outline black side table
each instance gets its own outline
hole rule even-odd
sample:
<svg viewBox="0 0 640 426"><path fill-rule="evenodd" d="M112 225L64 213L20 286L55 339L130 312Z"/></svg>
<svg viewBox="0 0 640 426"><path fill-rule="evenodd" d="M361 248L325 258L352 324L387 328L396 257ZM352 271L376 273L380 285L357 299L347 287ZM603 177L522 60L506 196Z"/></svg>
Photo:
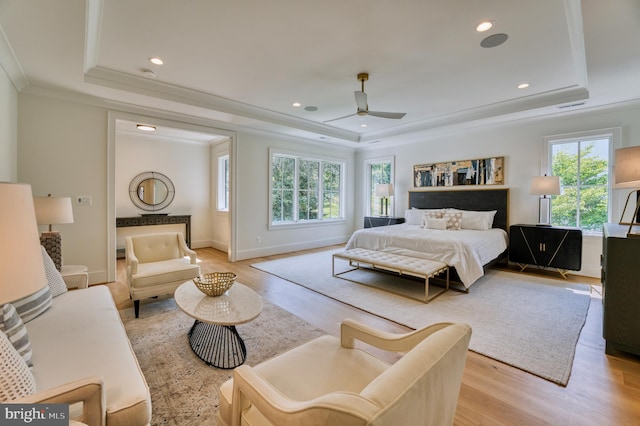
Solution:
<svg viewBox="0 0 640 426"><path fill-rule="evenodd" d="M369 228L399 224L405 223L405 217L377 216L365 216L364 221L364 227Z"/></svg>

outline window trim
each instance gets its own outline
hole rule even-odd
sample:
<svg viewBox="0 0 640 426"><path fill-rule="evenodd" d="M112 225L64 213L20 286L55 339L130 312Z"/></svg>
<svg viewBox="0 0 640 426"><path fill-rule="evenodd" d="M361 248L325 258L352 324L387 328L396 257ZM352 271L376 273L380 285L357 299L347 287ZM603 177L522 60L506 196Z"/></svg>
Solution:
<svg viewBox="0 0 640 426"><path fill-rule="evenodd" d="M217 174L216 197L216 211L220 213L229 213L230 195L230 156L228 152L222 152L217 155ZM220 204L222 193L226 199L226 208L221 208ZM227 165L227 173L226 176L221 168L221 164L224 160Z"/></svg>
<svg viewBox="0 0 640 426"><path fill-rule="evenodd" d="M372 216L371 208L369 200L371 195L369 191L371 184L371 167L373 164L390 163L390 183L396 187L395 182L395 156L391 156L369 159L364 162L364 192L363 204L365 207L365 216ZM395 203L390 203L389 210L389 216L395 216Z"/></svg>
<svg viewBox="0 0 640 426"><path fill-rule="evenodd" d="M291 150L275 148L269 148L268 163L268 180L267 184L268 198L268 222L267 229L302 228L319 226L334 225L340 223L346 223L345 213L346 209L346 179L348 159L321 155L298 152ZM323 162L339 163L340 167L340 217L335 219L322 219L322 209L323 211L322 197L319 198L320 211L320 218L309 220L297 220L285 222L274 223L272 207L273 199L273 190L272 186L273 174L273 159L274 155L284 156L296 159L315 161L320 161L322 175L322 166ZM293 193L297 204L297 190ZM319 183L322 192L322 176ZM297 180L297 166L296 168L296 182Z"/></svg>
<svg viewBox="0 0 640 426"><path fill-rule="evenodd" d="M610 138L611 142L609 146L608 179L608 193L607 218L608 222L612 222L617 212L615 212L613 185L613 176L614 156L615 150L621 147L622 133L621 127L607 128L544 136L542 148L542 158L540 174L551 174L551 165L552 161L551 156L551 145L555 144L572 142L577 141L586 141L595 139ZM602 231L583 231L584 235L602 236Z"/></svg>

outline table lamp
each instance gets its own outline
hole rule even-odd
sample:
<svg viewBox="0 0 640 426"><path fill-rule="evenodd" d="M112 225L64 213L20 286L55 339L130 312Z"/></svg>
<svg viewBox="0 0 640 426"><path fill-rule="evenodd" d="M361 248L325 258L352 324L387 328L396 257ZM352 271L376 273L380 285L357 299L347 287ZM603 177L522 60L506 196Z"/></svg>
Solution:
<svg viewBox="0 0 640 426"><path fill-rule="evenodd" d="M633 147L623 148L615 151L614 168L614 189L635 188L640 188L640 145ZM640 205L640 189L635 189L628 194L620 219L619 224L624 225L630 225L626 235L629 237L640 237L640 233L633 233L631 228L635 225L640 225L640 219L638 216ZM632 218L628 223L624 221L625 214L631 195L636 193L636 206Z"/></svg>
<svg viewBox="0 0 640 426"><path fill-rule="evenodd" d="M33 294L47 285L34 209L34 204L30 185L14 183L0 182L0 233L3 241L0 245L0 306Z"/></svg>
<svg viewBox="0 0 640 426"><path fill-rule="evenodd" d="M34 202L37 224L40 225L49 225L48 232L43 232L40 239L41 243L53 261L57 269L60 271L62 263L61 234L56 231L52 231L52 224L66 224L74 222L73 215L72 206L70 197L52 197L50 193L47 197L34 197Z"/></svg>
<svg viewBox="0 0 640 426"><path fill-rule="evenodd" d="M534 177L531 184L530 193L532 195L539 195L539 218L537 226L551 226L551 198L547 196L560 195L560 181L558 176L547 176L546 174L543 176L538 176Z"/></svg>
<svg viewBox="0 0 640 426"><path fill-rule="evenodd" d="M388 207L389 197L394 195L394 189L393 184L389 183L384 184L377 184L375 188L375 195L380 198L380 204L381 202L380 211L380 215L384 217L389 215L388 212ZM383 202L384 200L384 205L385 209L383 214Z"/></svg>

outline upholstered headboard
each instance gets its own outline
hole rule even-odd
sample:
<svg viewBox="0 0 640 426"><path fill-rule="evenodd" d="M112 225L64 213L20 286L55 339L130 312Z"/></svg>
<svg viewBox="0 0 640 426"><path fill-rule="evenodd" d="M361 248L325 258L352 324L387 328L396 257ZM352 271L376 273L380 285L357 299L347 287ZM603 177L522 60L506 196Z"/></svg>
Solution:
<svg viewBox="0 0 640 426"><path fill-rule="evenodd" d="M409 191L409 208L429 209L438 208L455 208L463 210L490 211L495 209L497 212L494 219L493 227L503 229L508 232L508 188L502 188L500 189L432 190L424 191Z"/></svg>

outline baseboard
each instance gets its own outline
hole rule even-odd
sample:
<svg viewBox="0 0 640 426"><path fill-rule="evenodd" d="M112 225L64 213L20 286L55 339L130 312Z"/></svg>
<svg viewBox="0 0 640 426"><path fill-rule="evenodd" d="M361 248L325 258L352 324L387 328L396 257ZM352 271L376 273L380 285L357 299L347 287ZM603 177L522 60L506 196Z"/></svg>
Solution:
<svg viewBox="0 0 640 426"><path fill-rule="evenodd" d="M238 260L242 260L266 256L288 253L298 251L329 246L339 244L345 244L348 240L349 236L339 237L330 239L311 241L298 242L294 243L277 246L264 247L246 250L239 250L236 254Z"/></svg>

